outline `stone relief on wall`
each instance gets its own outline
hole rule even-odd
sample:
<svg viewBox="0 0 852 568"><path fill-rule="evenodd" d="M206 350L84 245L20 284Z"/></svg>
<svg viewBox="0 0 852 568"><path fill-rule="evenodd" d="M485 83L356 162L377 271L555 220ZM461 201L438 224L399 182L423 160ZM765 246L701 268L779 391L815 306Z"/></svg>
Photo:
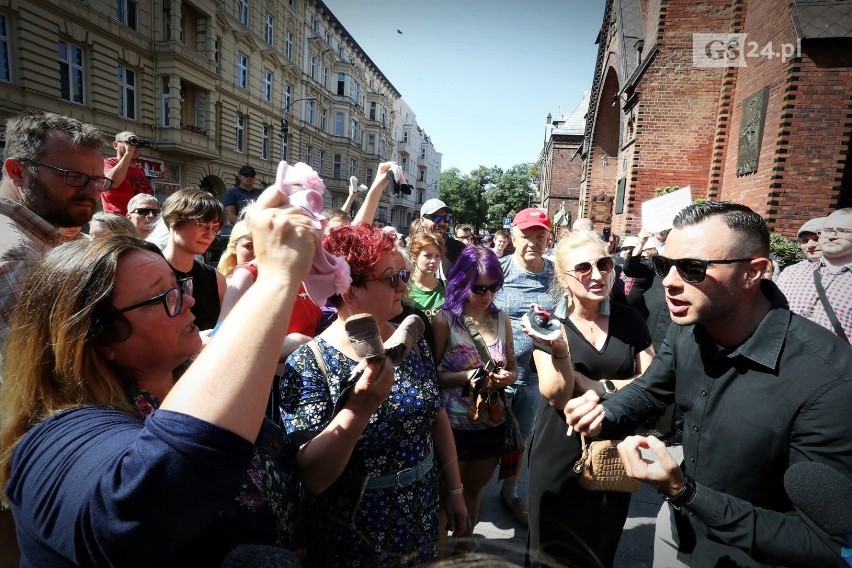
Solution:
<svg viewBox="0 0 852 568"><path fill-rule="evenodd" d="M744 99L739 137L737 168L737 175L743 175L755 172L758 167L764 123L769 91L769 87L766 87Z"/></svg>

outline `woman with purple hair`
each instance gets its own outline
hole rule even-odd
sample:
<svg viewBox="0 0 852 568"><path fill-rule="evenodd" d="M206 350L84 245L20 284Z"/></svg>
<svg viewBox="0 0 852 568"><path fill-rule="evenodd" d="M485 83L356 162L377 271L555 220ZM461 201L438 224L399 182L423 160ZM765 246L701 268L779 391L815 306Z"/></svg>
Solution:
<svg viewBox="0 0 852 568"><path fill-rule="evenodd" d="M477 522L481 491L490 479L503 451L506 437L506 412L499 392L516 380L517 374L510 319L492 303L496 292L502 287L503 273L498 258L491 249L472 245L464 248L448 275L445 306L433 318L432 322L438 366L438 378L443 403L449 417L456 444L464 498L470 522L466 533L454 532L455 537L470 537ZM484 361L477 346L474 334L487 346L490 360ZM457 544L457 551L466 550L469 545L466 539Z"/></svg>

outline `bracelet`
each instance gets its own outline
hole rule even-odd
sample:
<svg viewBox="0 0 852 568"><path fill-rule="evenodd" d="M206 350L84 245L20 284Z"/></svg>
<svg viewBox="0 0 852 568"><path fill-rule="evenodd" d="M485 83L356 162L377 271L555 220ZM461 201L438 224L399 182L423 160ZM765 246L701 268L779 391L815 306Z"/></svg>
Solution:
<svg viewBox="0 0 852 568"><path fill-rule="evenodd" d="M459 495L463 493L464 488L463 484L460 484L460 486L454 489L448 490L447 493L448 496L452 496Z"/></svg>
<svg viewBox="0 0 852 568"><path fill-rule="evenodd" d="M681 510L683 506L688 506L694 499L696 495L697 489L695 481L690 476L684 476L684 488L675 495L671 496L660 493L661 495L675 510Z"/></svg>

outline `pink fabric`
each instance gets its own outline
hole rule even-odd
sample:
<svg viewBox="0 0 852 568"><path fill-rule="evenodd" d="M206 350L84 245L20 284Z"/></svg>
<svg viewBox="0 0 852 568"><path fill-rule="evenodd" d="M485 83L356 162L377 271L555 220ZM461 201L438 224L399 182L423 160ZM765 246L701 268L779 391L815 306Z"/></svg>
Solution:
<svg viewBox="0 0 852 568"><path fill-rule="evenodd" d="M280 161L277 172L275 187L290 198L290 204L303 208L307 216L313 219L313 223L321 243L326 220L320 214L323 208L325 187L324 183L317 173L307 164L300 162L291 167L284 161ZM317 247L310 271L303 282L305 290L312 301L318 306L323 306L331 295L344 293L351 285L350 269L344 258L330 254L321 247Z"/></svg>

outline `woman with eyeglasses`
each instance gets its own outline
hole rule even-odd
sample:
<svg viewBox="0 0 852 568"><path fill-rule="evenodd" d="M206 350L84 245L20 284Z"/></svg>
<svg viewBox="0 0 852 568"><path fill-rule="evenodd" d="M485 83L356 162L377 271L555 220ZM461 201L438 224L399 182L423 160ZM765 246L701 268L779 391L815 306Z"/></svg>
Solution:
<svg viewBox="0 0 852 568"><path fill-rule="evenodd" d="M176 275L178 279L192 277L195 285L195 303L191 311L196 318L195 324L202 332L202 337L206 344L211 329L216 325L227 286L225 277L214 267L199 261L195 255L203 255L210 246L221 228L223 216L223 206L216 197L206 191L195 189L181 189L169 196L164 203L162 209L162 218L169 231L169 238L163 253Z"/></svg>
<svg viewBox="0 0 852 568"><path fill-rule="evenodd" d="M502 287L503 273L499 260L490 248L474 246L466 246L448 274L446 300L443 308L432 320L439 380L444 407L449 417L458 456L464 499L470 521L466 531L454 533L457 539L456 552L469 551L471 537L478 518L482 490L491 478L503 452L506 440L506 411L502 391L516 380L517 373L511 324L508 315L498 309L493 302L496 292ZM481 351L487 347L490 361L485 361ZM473 337L471 329L476 331L477 339Z"/></svg>
<svg viewBox="0 0 852 568"><path fill-rule="evenodd" d="M329 253L343 257L350 266L352 285L344 294L330 298L339 314L329 327L307 345L301 347L288 358L280 385L281 414L285 428L296 442L303 443L296 460L306 494L307 566L410 566L437 559L439 499L445 499L452 526L462 531L468 521L460 490L444 496L438 494L438 478L443 477L445 486L455 490L460 487L454 444L447 416L441 407L434 362L426 340L421 336L404 361L394 368L393 382L383 396L374 398L371 405L352 406L352 395L358 392L358 386L347 388L359 358L347 331L347 322L356 315L369 314L377 323L382 343L396 330L389 320L400 314L409 274L391 235L369 224L336 227L325 237L323 245Z"/></svg>
<svg viewBox="0 0 852 568"><path fill-rule="evenodd" d="M612 566L629 506L631 494L614 492L591 492L580 487L574 467L581 456L581 441L577 434L568 434L563 409L569 400L589 390L595 390L603 400L643 373L655 355L643 317L635 309L609 301L614 279L614 261L608 252L608 244L591 231L576 231L560 240L555 251L555 277L551 289L558 303L554 312L563 324L563 337L546 343L524 329L534 340L533 362L538 374L541 395L534 436L531 442L528 485L529 501L529 558L531 566L538 566L538 555L543 554L571 566Z"/></svg>
<svg viewBox="0 0 852 568"><path fill-rule="evenodd" d="M10 329L0 392L0 483L14 516L24 566L219 566L226 554L238 545L249 542L298 550L295 449L277 426L263 419L277 357L301 279L307 274L317 244L316 231L298 207L277 208L287 199L273 190L254 230L255 248L262 273L240 303L245 317L224 323L212 349L202 351L198 328L194 325L192 279L178 279L155 245L121 235L62 245L46 255L28 281ZM380 380L379 363L368 364L364 380ZM177 382L173 370L198 355Z"/></svg>

